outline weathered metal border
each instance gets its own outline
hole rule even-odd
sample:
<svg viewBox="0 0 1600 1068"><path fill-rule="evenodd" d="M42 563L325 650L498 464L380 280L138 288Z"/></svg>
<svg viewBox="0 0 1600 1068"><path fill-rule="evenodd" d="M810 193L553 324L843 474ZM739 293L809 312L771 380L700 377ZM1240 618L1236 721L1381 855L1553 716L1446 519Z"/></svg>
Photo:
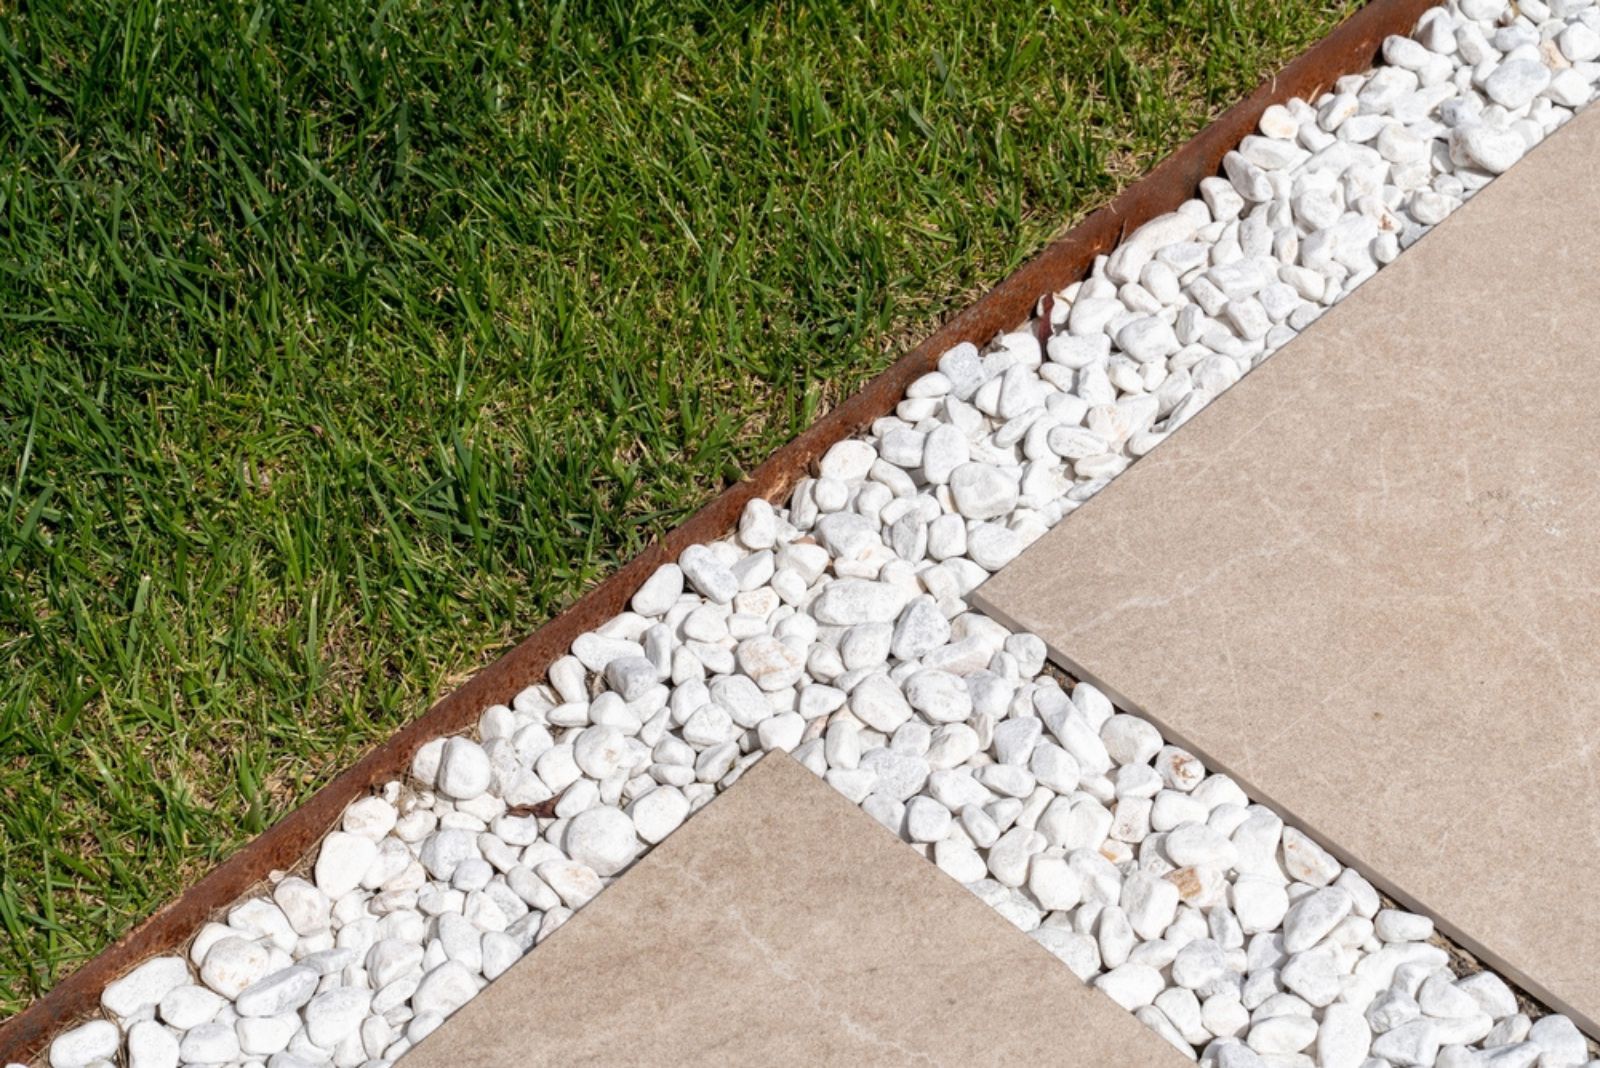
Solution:
<svg viewBox="0 0 1600 1068"><path fill-rule="evenodd" d="M1312 97L1343 75L1368 69L1388 34L1408 34L1421 14L1439 0L1372 0L1104 207L1085 219L806 431L777 450L745 481L733 486L547 624L404 727L169 904L118 940L0 1028L0 1063L27 1062L58 1029L96 1010L103 986L146 958L181 947L201 925L275 870L293 868L334 824L347 805L372 787L403 775L415 751L429 739L469 729L485 706L506 701L523 688L542 679L549 664L567 651L573 639L623 610L634 591L660 564L675 559L684 547L724 536L733 526L746 503L757 495L778 501L828 446L857 432L896 406L910 382L931 369L942 353L963 340L980 344L1026 320L1040 295L1055 292L1081 277L1097 255L1113 249L1122 234L1192 198L1200 180L1217 172L1222 156L1254 129L1264 108L1295 96Z"/></svg>

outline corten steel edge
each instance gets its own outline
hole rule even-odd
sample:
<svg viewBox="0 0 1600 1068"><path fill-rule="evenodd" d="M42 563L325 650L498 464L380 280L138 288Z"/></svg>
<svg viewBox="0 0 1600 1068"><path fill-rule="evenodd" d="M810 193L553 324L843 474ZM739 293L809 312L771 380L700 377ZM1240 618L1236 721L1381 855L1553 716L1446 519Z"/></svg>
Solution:
<svg viewBox="0 0 1600 1068"><path fill-rule="evenodd" d="M468 730L485 706L509 701L522 688L542 680L551 661L566 653L573 639L623 610L635 590L659 565L674 560L687 545L715 540L732 529L746 503L757 496L779 501L827 448L893 410L911 381L933 369L940 355L962 340L981 345L1028 318L1040 296L1060 290L1083 276L1097 255L1110 251L1123 235L1190 198L1203 178L1216 174L1223 156L1253 130L1266 107L1293 97L1312 97L1342 76L1370 68L1386 35L1409 33L1422 13L1439 0L1372 0L1104 207L1094 212L806 431L777 450L749 478L726 491L543 627L443 698L182 894L107 948L0 1028L0 1063L29 1061L59 1029L97 1011L101 989L144 959L183 947L200 926L275 871L293 868L333 826L347 805L377 785L404 775L416 750L430 739Z"/></svg>

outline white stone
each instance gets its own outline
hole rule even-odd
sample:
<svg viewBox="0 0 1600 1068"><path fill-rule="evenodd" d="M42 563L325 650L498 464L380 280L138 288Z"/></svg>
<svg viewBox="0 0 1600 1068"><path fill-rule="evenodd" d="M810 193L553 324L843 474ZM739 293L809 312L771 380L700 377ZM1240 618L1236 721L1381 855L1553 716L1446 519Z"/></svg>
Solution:
<svg viewBox="0 0 1600 1068"><path fill-rule="evenodd" d="M1150 363L1164 359L1178 351L1180 345L1170 325L1159 317L1149 316L1131 321L1119 330L1116 337L1118 346L1131 357L1141 363Z"/></svg>
<svg viewBox="0 0 1600 1068"><path fill-rule="evenodd" d="M888 583L854 578L843 578L826 584L821 594L811 605L811 613L819 623L834 626L850 626L872 622L893 623L910 598L905 589Z"/></svg>
<svg viewBox="0 0 1600 1068"><path fill-rule="evenodd" d="M919 796L909 799L906 806L906 833L911 841L932 843L941 841L948 835L952 822L952 815L949 809L931 798Z"/></svg>
<svg viewBox="0 0 1600 1068"><path fill-rule="evenodd" d="M1503 173L1516 163L1526 151L1526 143L1513 131L1496 129L1483 124L1458 127L1450 132L1452 146L1459 151L1464 160L1492 174Z"/></svg>
<svg viewBox="0 0 1600 1068"><path fill-rule="evenodd" d="M584 774L596 780L603 780L621 769L629 751L626 737L618 728L605 725L595 725L582 729L573 740L572 751L573 759Z"/></svg>
<svg viewBox="0 0 1600 1068"><path fill-rule="evenodd" d="M875 674L863 679L850 694L850 710L864 725L889 734L911 717L912 709L901 689L887 675Z"/></svg>
<svg viewBox="0 0 1600 1068"><path fill-rule="evenodd" d="M1030 862L1027 887L1040 906L1048 911L1071 909L1080 902L1082 895L1081 879L1064 858L1040 855L1035 855Z"/></svg>
<svg viewBox="0 0 1600 1068"><path fill-rule="evenodd" d="M1518 1007L1515 995L1503 980L1491 972L1479 972L1458 981L1456 985L1471 996L1482 1011L1497 1021L1516 1014Z"/></svg>
<svg viewBox="0 0 1600 1068"><path fill-rule="evenodd" d="M776 542L778 533L778 519L770 502L758 497L747 502L740 519L738 530L739 540L748 548L754 550L770 549Z"/></svg>
<svg viewBox="0 0 1600 1068"><path fill-rule="evenodd" d="M739 591L739 582L730 569L705 545L691 545L680 554L678 565L689 584L700 594L715 604L729 604Z"/></svg>
<svg viewBox="0 0 1600 1068"><path fill-rule="evenodd" d="M1317 887L1327 886L1338 876L1342 868L1338 861L1302 832L1292 827L1284 827L1281 838L1284 868L1290 877Z"/></svg>
<svg viewBox="0 0 1600 1068"><path fill-rule="evenodd" d="M761 635L739 643L736 652L736 659L741 671L754 680L762 690L770 692L786 689L797 684L804 675L804 658L784 642L769 635Z"/></svg>
<svg viewBox="0 0 1600 1068"><path fill-rule="evenodd" d="M1333 883L1343 888L1352 896L1353 912L1358 916L1370 919L1374 918L1381 907L1381 899L1376 889L1363 877L1353 869L1345 869Z"/></svg>
<svg viewBox="0 0 1600 1068"><path fill-rule="evenodd" d="M627 815L616 809L602 806L587 810L573 817L567 825L562 844L569 856L602 876L615 874L630 864L638 851L638 842L633 823Z"/></svg>
<svg viewBox="0 0 1600 1068"><path fill-rule="evenodd" d="M861 758L860 768L876 774L872 793L902 802L910 799L922 789L927 780L930 770L925 759L912 752L901 752L881 747L866 751Z"/></svg>
<svg viewBox="0 0 1600 1068"><path fill-rule="evenodd" d="M1371 1049L1373 1055L1384 1059L1397 1068L1432 1068L1440 1050L1436 1023L1428 1019L1418 1019L1398 1026L1379 1035L1374 1039Z"/></svg>
<svg viewBox="0 0 1600 1068"><path fill-rule="evenodd" d="M1098 949L1093 937L1063 927L1041 926L1028 933L1032 938L1062 961L1081 980L1088 981L1098 969L1100 962Z"/></svg>
<svg viewBox="0 0 1600 1068"><path fill-rule="evenodd" d="M1038 783L1060 794L1069 794L1078 787L1081 775L1077 762L1067 751L1056 745L1045 742L1036 745L1029 757L1029 768Z"/></svg>
<svg viewBox="0 0 1600 1068"><path fill-rule="evenodd" d="M1368 1004L1364 1011L1364 1016L1373 1031L1383 1033L1416 1019L1421 1015L1420 1007L1411 995L1402 990L1391 989L1382 992Z"/></svg>
<svg viewBox="0 0 1600 1068"><path fill-rule="evenodd" d="M378 859L379 845L371 839L341 831L329 833L320 850L314 871L316 885L329 899L338 899L357 887L370 866Z"/></svg>
<svg viewBox="0 0 1600 1068"><path fill-rule="evenodd" d="M1202 1025L1214 1036L1221 1038L1232 1038L1244 1033L1250 1021L1249 1012L1243 1006L1238 991L1226 990L1206 998L1202 1004ZM1213 1049L1220 1047L1213 1045Z"/></svg>
<svg viewBox="0 0 1600 1068"><path fill-rule="evenodd" d="M987 572L998 571L1018 556L1027 544L1022 534L1009 528L993 522L977 523L969 534L968 557Z"/></svg>
<svg viewBox="0 0 1600 1068"><path fill-rule="evenodd" d="M466 831L452 828L439 831L429 836L418 852L419 861L429 875L437 879L448 880L463 861L478 855L478 849L475 838Z"/></svg>
<svg viewBox="0 0 1600 1068"><path fill-rule="evenodd" d="M281 951L288 952L294 948L298 940L298 935L281 910L268 898L255 898L238 903L229 910L227 917L228 925L248 936L260 938ZM405 850L396 843L390 846L388 853L392 857L403 857Z"/></svg>
<svg viewBox="0 0 1600 1068"><path fill-rule="evenodd" d="M1343 987L1344 975L1330 948L1318 948L1293 954L1281 967L1279 975L1280 981L1285 988L1312 1006L1318 1008L1326 1007L1339 996Z"/></svg>
<svg viewBox="0 0 1600 1068"><path fill-rule="evenodd" d="M446 960L424 974L411 999L411 1008L419 1016L432 1013L445 1017L453 1013L476 995L478 988L477 978L462 963Z"/></svg>
<svg viewBox="0 0 1600 1068"><path fill-rule="evenodd" d="M905 685L905 697L912 707L931 721L939 723L962 722L970 716L972 709L971 698L961 678L947 671L930 669L917 672L907 679Z"/></svg>
<svg viewBox="0 0 1600 1068"><path fill-rule="evenodd" d="M1318 1035L1317 1021L1311 1017L1294 1014L1284 1014L1259 1020L1250 1027L1246 1041L1250 1048L1261 1054L1267 1055L1296 1053L1310 1046Z"/></svg>
<svg viewBox="0 0 1600 1068"><path fill-rule="evenodd" d="M1093 985L1129 1012L1152 1003L1165 985L1159 971L1147 965L1132 963L1124 963L1094 979Z"/></svg>
<svg viewBox="0 0 1600 1068"><path fill-rule="evenodd" d="M221 938L209 948L200 969L200 978L207 987L230 1000L236 999L243 990L267 974L272 965L272 957L267 948L260 943L235 936ZM362 839L369 846L375 849L374 844Z"/></svg>
<svg viewBox="0 0 1600 1068"><path fill-rule="evenodd" d="M1587 1046L1582 1034L1565 1015L1553 1014L1534 1021L1529 1032L1529 1040L1541 1050L1539 1065L1543 1068L1564 1068L1586 1064L1588 1060Z"/></svg>
<svg viewBox="0 0 1600 1068"><path fill-rule="evenodd" d="M1458 988L1450 977L1436 973L1424 980L1416 995L1419 1007L1424 1014L1439 1020L1463 1020L1483 1015L1476 1000L1468 992Z"/></svg>
<svg viewBox="0 0 1600 1068"><path fill-rule="evenodd" d="M179 1053L181 1061L188 1064L221 1064L233 1061L238 1057L240 1050L236 1030L231 1024L218 1021L201 1025L188 1031L181 1040Z"/></svg>
<svg viewBox="0 0 1600 1068"><path fill-rule="evenodd" d="M646 656L630 656L616 657L606 665L604 673L607 685L625 701L632 702L642 697L657 683L660 676L654 662Z"/></svg>
<svg viewBox="0 0 1600 1068"><path fill-rule="evenodd" d="M1237 848L1226 836L1204 824L1189 823L1170 830L1164 842L1164 848L1170 860L1180 867L1203 865L1212 865L1223 868L1231 868L1237 858Z"/></svg>
<svg viewBox="0 0 1600 1068"><path fill-rule="evenodd" d="M182 957L166 956L147 960L119 979L107 985L102 992L100 1001L103 1008L120 1019L127 1020L146 1013L155 1008L168 993L190 982L189 966Z"/></svg>
<svg viewBox="0 0 1600 1068"><path fill-rule="evenodd" d="M1139 717L1123 714L1114 714L1100 728L1100 736L1111 759L1118 764L1144 764L1153 759L1163 744L1159 731L1152 725Z"/></svg>
<svg viewBox="0 0 1600 1068"><path fill-rule="evenodd" d="M1039 741L1043 730L1042 722L1032 716L1024 716L1005 720L996 726L993 733L992 746L995 758L1002 764L1026 764ZM966 685L954 676L949 676L954 682L966 694ZM969 695L968 704L970 713L971 700Z"/></svg>
<svg viewBox="0 0 1600 1068"><path fill-rule="evenodd" d="M1180 987L1192 990L1208 988L1222 978L1229 968L1226 954L1220 945L1210 938L1197 938L1178 950L1171 964L1171 979Z"/></svg>
<svg viewBox="0 0 1600 1068"><path fill-rule="evenodd" d="M602 672L610 661L619 657L643 655L643 648L638 642L628 639L608 636L589 631L575 639L572 645L572 654L583 668L595 672Z"/></svg>
<svg viewBox="0 0 1600 1068"><path fill-rule="evenodd" d="M321 976L311 969L299 966L282 969L264 977L243 990L235 1001L235 1008L241 1016L250 1017L273 1016L298 1009L307 1003L317 991Z"/></svg>
<svg viewBox="0 0 1600 1068"><path fill-rule="evenodd" d="M877 451L867 442L857 439L846 439L831 446L819 462L819 474L825 478L833 478L846 483L865 479L873 463L878 457Z"/></svg>
<svg viewBox="0 0 1600 1068"><path fill-rule="evenodd" d="M1245 874L1238 877L1230 889L1230 898L1235 915L1246 934L1274 930L1282 922L1289 906L1288 896L1281 881L1262 876Z"/></svg>
<svg viewBox="0 0 1600 1068"><path fill-rule="evenodd" d="M185 1030L213 1020L224 1004L223 997L202 986L189 984L175 988L162 998L158 1008L158 1015L161 1020L180 1030Z"/></svg>
<svg viewBox="0 0 1600 1068"><path fill-rule="evenodd" d="M341 826L344 831L381 842L394 827L399 817L394 805L382 797L372 796L361 799L347 807L342 817Z"/></svg>
<svg viewBox="0 0 1600 1068"><path fill-rule="evenodd" d="M424 743L413 757L410 774L423 785L430 787L434 785L439 759L445 743L445 739L437 738Z"/></svg>
<svg viewBox="0 0 1600 1068"><path fill-rule="evenodd" d="M127 1035L127 1063L130 1068L175 1068L179 1064L180 1044L178 1037L166 1027L151 1020L145 1020L131 1026Z"/></svg>
<svg viewBox="0 0 1600 1068"><path fill-rule="evenodd" d="M891 653L902 660L917 659L945 644L951 633L949 624L932 597L918 597L911 601L898 618L891 636Z"/></svg>
<svg viewBox="0 0 1600 1068"><path fill-rule="evenodd" d="M1386 908L1379 911L1374 918L1374 928L1378 938L1386 942L1424 941L1432 936L1434 928L1432 920L1427 917L1404 911Z"/></svg>
<svg viewBox="0 0 1600 1068"><path fill-rule="evenodd" d="M1284 946L1288 953L1297 953L1310 948L1322 940L1351 912L1353 905L1350 895L1341 887L1329 886L1302 897L1291 906L1283 920Z"/></svg>
<svg viewBox="0 0 1600 1068"><path fill-rule="evenodd" d="M1391 35L1383 41L1382 54L1385 61L1389 64L1413 71L1421 69L1429 60L1428 50L1421 43L1410 38L1397 35Z"/></svg>
<svg viewBox="0 0 1600 1068"><path fill-rule="evenodd" d="M469 738L453 737L447 740L441 758L437 778L437 788L447 796L459 801L471 800L483 794L489 787L491 779L491 764L483 748ZM340 896L338 892L329 891L331 898Z"/></svg>
<svg viewBox="0 0 1600 1068"><path fill-rule="evenodd" d="M657 568L635 593L630 603L633 611L646 618L655 618L666 614L677 602L684 590L684 574L676 563L666 563Z"/></svg>
<svg viewBox="0 0 1600 1068"><path fill-rule="evenodd" d="M1081 711L1073 706L1063 710L1052 709L1043 714L1044 722L1062 746L1077 762L1082 772L1088 775L1100 775L1110 770L1112 761L1103 742L1095 729Z"/></svg>
<svg viewBox="0 0 1600 1068"><path fill-rule="evenodd" d="M61 1033L51 1043L48 1055L51 1068L83 1068L98 1061L110 1061L116 1054L120 1045L120 1034L115 1024L102 1020L95 1020Z"/></svg>
<svg viewBox="0 0 1600 1068"><path fill-rule="evenodd" d="M503 932L484 932L481 952L484 978L491 981L503 974L523 956L523 948L517 939Z"/></svg>
<svg viewBox="0 0 1600 1068"><path fill-rule="evenodd" d="M240 1019L234 1024L240 1052L251 1057L250 1063L259 1063L259 1058L271 1058L270 1063L278 1067L295 1055L287 1052L291 1043L296 1043L298 1053L311 1054L315 1049L304 1035L302 1018L296 1013L288 1013L277 1017ZM381 1017L370 1017L378 1023L384 1023ZM317 1059L308 1057L313 1063Z"/></svg>
<svg viewBox="0 0 1600 1068"><path fill-rule="evenodd" d="M683 823L690 811L690 803L680 789L670 785L664 785L648 791L633 801L628 810L638 836L650 846L663 840Z"/></svg>
<svg viewBox="0 0 1600 1068"><path fill-rule="evenodd" d="M1173 920L1179 903L1179 890L1172 882L1144 871L1135 871L1124 881L1120 901L1134 930L1141 938L1150 939L1158 937Z"/></svg>
<svg viewBox="0 0 1600 1068"><path fill-rule="evenodd" d="M1580 21L1569 22L1557 37L1557 43L1562 55L1572 63L1581 63L1600 59L1600 33L1595 28Z"/></svg>
<svg viewBox="0 0 1600 1068"><path fill-rule="evenodd" d="M1489 98L1509 110L1514 110L1528 104L1550 84L1551 73L1547 67L1535 60L1510 58L1499 64L1484 82L1484 91Z"/></svg>
<svg viewBox="0 0 1600 1068"><path fill-rule="evenodd" d="M969 460L970 448L966 436L956 427L947 423L940 425L929 432L924 443L922 470L925 480L932 485L943 485L949 482L954 471Z"/></svg>
<svg viewBox="0 0 1600 1068"><path fill-rule="evenodd" d="M372 999L370 991L348 986L334 988L318 994L306 1005L303 1013L307 1037L316 1045L325 1049L334 1049L348 1036L357 1032L366 1016Z"/></svg>
<svg viewBox="0 0 1600 1068"><path fill-rule="evenodd" d="M983 463L969 462L956 467L950 478L950 491L957 509L967 519L988 519L1007 514L1016 507L1018 498L1017 480L998 467Z"/></svg>

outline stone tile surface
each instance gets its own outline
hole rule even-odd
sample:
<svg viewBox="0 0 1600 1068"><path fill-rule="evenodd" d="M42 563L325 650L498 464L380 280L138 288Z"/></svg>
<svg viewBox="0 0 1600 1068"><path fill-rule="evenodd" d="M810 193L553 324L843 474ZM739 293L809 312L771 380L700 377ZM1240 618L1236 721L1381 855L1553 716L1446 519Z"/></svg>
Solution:
<svg viewBox="0 0 1600 1068"><path fill-rule="evenodd" d="M405 1068L507 1068L526 1065L757 1064L927 1064L1180 1065L1190 1063L1113 1002L1081 983L1065 966L794 761L781 753L768 756L402 1060Z"/></svg>
<svg viewBox="0 0 1600 1068"><path fill-rule="evenodd" d="M1450 933L1595 1032L1600 1003L1600 478L1600 107L1581 115L982 587L977 601L1002 619L1040 634L1063 665L1098 684L1301 824L1404 900L1435 914Z"/></svg>

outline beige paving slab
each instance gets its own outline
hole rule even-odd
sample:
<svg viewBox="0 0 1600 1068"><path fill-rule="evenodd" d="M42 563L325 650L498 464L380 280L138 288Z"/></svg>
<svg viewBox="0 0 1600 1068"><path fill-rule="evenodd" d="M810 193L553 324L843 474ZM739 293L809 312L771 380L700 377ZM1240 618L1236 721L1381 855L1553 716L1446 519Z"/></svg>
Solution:
<svg viewBox="0 0 1600 1068"><path fill-rule="evenodd" d="M1037 632L1065 665L1098 683L1380 879L1395 894L1438 915L1448 931L1594 1030L1600 1011L1600 272L1600 108L1580 116L982 587L977 600L1002 619Z"/></svg>
<svg viewBox="0 0 1600 1068"><path fill-rule="evenodd" d="M1120 1007L1082 983L1061 963L786 755L767 757L402 1060L406 1068L503 1068L514 1065L774 1064L929 1065L1013 1064L1177 1066L1190 1063Z"/></svg>

